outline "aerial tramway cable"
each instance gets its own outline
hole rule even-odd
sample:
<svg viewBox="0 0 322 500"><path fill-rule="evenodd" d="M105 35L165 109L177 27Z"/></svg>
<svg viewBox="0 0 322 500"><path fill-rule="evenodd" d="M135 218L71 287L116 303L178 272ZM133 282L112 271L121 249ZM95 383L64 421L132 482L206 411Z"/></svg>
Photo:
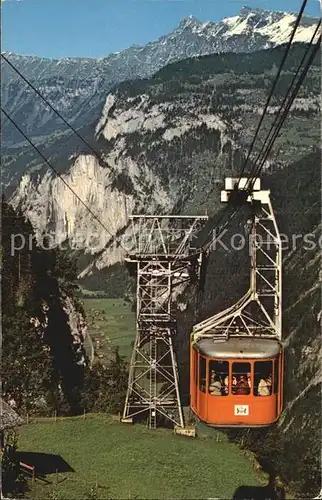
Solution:
<svg viewBox="0 0 322 500"><path fill-rule="evenodd" d="M46 97L44 97L38 89L23 75L5 55L1 53L1 56L6 62L19 76L45 103L73 132L89 149L98 160L107 163L103 158L70 123L62 116L60 112L55 109Z"/></svg>
<svg viewBox="0 0 322 500"><path fill-rule="evenodd" d="M292 31L291 36L289 40L277 73L272 87L268 97L261 117L256 130L250 147L245 161L243 165L239 180L237 185L239 186L240 181L244 173L247 164L254 146L256 140L261 126L264 118L266 114L269 104L278 81L285 62L288 54L290 50L293 39L298 26L307 3L307 0L304 0L303 2Z"/></svg>
<svg viewBox="0 0 322 500"><path fill-rule="evenodd" d="M310 57L303 74L301 76L295 90L292 95L291 102L287 103L286 108L270 141L265 151L265 148L268 138L272 131L278 119L278 115L274 122L263 145L259 154L256 159L256 163L260 155L263 154L263 159L260 164L260 168L256 167L255 172L247 182L246 191L249 191L250 186L252 188L256 178L259 174L267 157L270 152L278 134L284 122L292 104L301 85L312 62L320 44L321 36L315 45L315 53L313 57ZM269 95L261 118L258 125L252 142L248 154L241 171L237 186L238 186L244 173L247 162L249 158L258 134L261 125L265 115L272 96L291 46L292 41L306 5L307 0L304 0L296 21L279 69L274 81L273 86ZM292 80L291 84L278 113L279 114L286 102L288 95L312 45L321 23L320 20L309 43L308 47ZM227 222L220 227L214 240L209 243L205 248L210 248L211 246L227 227L232 219L237 215L241 208L239 206L230 216ZM229 207L227 206L227 211Z"/></svg>
<svg viewBox="0 0 322 500"><path fill-rule="evenodd" d="M320 35L308 60L297 82L282 114L280 117L277 116L278 123L269 142L257 168L256 168L254 173L250 179L249 185L249 189L252 189L253 184L256 178L260 173L263 167L279 133L282 126L286 119L292 105L303 82L314 59L320 47L321 41L321 35ZM307 50L304 57L305 58L309 51ZM289 89L290 92L292 86L294 82L293 82ZM303 62L302 58L301 65Z"/></svg>
<svg viewBox="0 0 322 500"><path fill-rule="evenodd" d="M3 54L0 55L5 61L18 75L44 102L67 126L87 147L94 156L101 162L105 164L110 168L110 166L100 153L97 152L89 143L62 115L59 111L57 111L47 98L43 96L41 92L16 68L14 64ZM127 207L125 198L123 195L124 205L125 220L128 221ZM121 186L124 187L124 184L121 179Z"/></svg>
<svg viewBox="0 0 322 500"><path fill-rule="evenodd" d="M287 99L290 93L301 68L309 53L316 35L321 24L321 21L319 21L306 51L295 74L277 115L260 152L256 159L255 167L262 153L262 157L259 164L256 169L251 171L245 189L247 195L253 188L254 183L261 171L278 135L279 132L288 114L296 96L320 47L321 39L321 34L311 53L290 97ZM215 243L232 220L242 208L241 204L230 216L226 222L226 223L219 227L215 238L207 244L203 246L203 251L208 252L211 246ZM200 297L198 297L195 314L196 318L199 313ZM269 138L272 131L273 133L269 140ZM284 105L286 107L282 113ZM223 218L223 214L220 220Z"/></svg>
<svg viewBox="0 0 322 500"><path fill-rule="evenodd" d="M278 123L283 107L287 104L287 99L294 84L301 68L304 63L307 56L311 48L317 33L321 25L321 19L317 25L307 48L305 52L290 85L278 112L273 122L265 140L254 162L255 166L260 161L261 155L263 155L272 131L274 135L274 129Z"/></svg>
<svg viewBox="0 0 322 500"><path fill-rule="evenodd" d="M246 194L252 189L256 178L260 173L281 128L287 116L292 104L320 46L321 35L315 45L314 43L314 49L304 69L297 82L289 101L287 101L288 96L303 64L311 48L321 23L320 20L310 41L307 49L293 78L289 88L280 108L276 118L265 140L260 152L257 157L255 164L251 171L245 188ZM205 243L210 234L209 232L202 247L204 251L208 251L212 245L216 242L226 228L239 212L243 206L241 205L234 210L230 215L227 221L220 226L218 222L215 230L217 229L215 236L209 243ZM239 178L238 185L244 172L245 167L258 132L268 106L266 106L258 126L250 149ZM304 1L296 23L295 30L297 27L306 3ZM229 203L218 221L222 220L229 209ZM262 153L262 158L259 165L255 166L259 158ZM280 70L284 64L286 57L284 57L280 67ZM277 77L273 85L273 90L277 85ZM295 31L294 29L290 40L294 38ZM267 104L269 103L272 93L271 91ZM287 46L286 56L289 50L289 45ZM282 112L283 106L285 111Z"/></svg>
<svg viewBox="0 0 322 500"><path fill-rule="evenodd" d="M302 66L312 46L315 37L321 24L320 20L312 37L308 47L295 74L275 120L270 130L262 148L256 160L255 164L256 168L251 171L245 189L249 193L253 188L254 182L261 172L262 169L281 129L287 117L291 107L306 76L317 53L320 47L321 41L321 34L314 46L314 48L298 80L288 101L286 101ZM261 153L262 155L259 165L256 166ZM267 141L272 131L273 133L268 143ZM232 214L232 218L237 214L238 210ZM285 108L281 115L280 114L285 104L286 104Z"/></svg>
<svg viewBox="0 0 322 500"><path fill-rule="evenodd" d="M80 202L88 211L92 216L103 228L112 238L116 239L116 234L114 235L110 232L106 226L84 201L80 197L73 189L64 178L61 173L60 173L54 168L50 162L33 142L23 131L17 124L9 114L1 107L1 111L6 117L14 126L29 144L31 145L44 161L54 172L62 181ZM120 241L119 242L120 246L126 251L126 249L122 245Z"/></svg>

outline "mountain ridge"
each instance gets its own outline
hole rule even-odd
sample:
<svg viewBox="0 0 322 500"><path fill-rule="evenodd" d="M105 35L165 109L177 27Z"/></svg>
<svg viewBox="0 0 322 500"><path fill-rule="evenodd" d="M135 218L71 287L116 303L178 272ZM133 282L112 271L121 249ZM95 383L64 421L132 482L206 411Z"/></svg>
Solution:
<svg viewBox="0 0 322 500"><path fill-rule="evenodd" d="M174 29L168 33L160 36L157 38L145 44L137 44L135 43L124 49L112 52L103 57L92 57L70 56L59 58L42 57L35 54L20 54L9 51L2 52L6 57L13 56L41 59L53 61L68 61L72 62L85 61L97 61L101 62L108 59L119 55L132 48L139 49L144 49L147 45L162 41L182 28L195 28L200 27L204 28L215 27L223 23L229 25L238 18L242 20L257 15L273 20L279 20L284 17L294 17L294 22L297 16L297 12L287 11L272 11L265 9L245 6L240 9L239 15L226 17L219 21L207 20L201 20L194 16L184 17ZM299 28L309 22L310 23L314 24L318 22L318 18L306 15L302 17ZM296 33L293 42L299 41Z"/></svg>
<svg viewBox="0 0 322 500"><path fill-rule="evenodd" d="M296 15L285 13L276 14L266 10L260 14L254 11L242 11L245 13L216 22L206 22L190 19L183 28L180 24L173 31L141 46L134 45L117 53L112 53L100 59L80 58L46 59L35 56L23 56L10 53L7 57L27 79L31 81L65 118L77 128L98 118L108 92L121 82L141 78L149 78L164 66L179 60L217 53L234 52L242 53L252 52L276 46L287 41ZM2 59L2 101L7 112L15 117L24 132L33 137L64 130L65 126L39 102L39 98ZM318 21L305 18L299 26L294 41L309 41ZM20 140L15 131L4 121L3 130L3 142L13 144Z"/></svg>

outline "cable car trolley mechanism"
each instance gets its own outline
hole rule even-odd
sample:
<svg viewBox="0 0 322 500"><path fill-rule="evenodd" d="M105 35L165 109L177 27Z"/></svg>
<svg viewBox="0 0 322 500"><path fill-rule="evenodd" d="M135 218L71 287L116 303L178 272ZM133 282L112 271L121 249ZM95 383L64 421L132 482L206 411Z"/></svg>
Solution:
<svg viewBox="0 0 322 500"><path fill-rule="evenodd" d="M190 404L193 411L200 420L211 426L218 427L255 427L268 426L279 419L282 410L283 388L283 356L281 315L282 311L281 296L282 279L281 274L281 262L282 254L281 241L270 199L270 191L261 189L259 178L253 180L245 178L237 179L225 178L225 190L221 192L221 201L226 202L239 191L241 200L250 205L252 212L251 231L249 237L251 264L249 290L239 301L227 309L196 325L191 335L190 360Z"/></svg>

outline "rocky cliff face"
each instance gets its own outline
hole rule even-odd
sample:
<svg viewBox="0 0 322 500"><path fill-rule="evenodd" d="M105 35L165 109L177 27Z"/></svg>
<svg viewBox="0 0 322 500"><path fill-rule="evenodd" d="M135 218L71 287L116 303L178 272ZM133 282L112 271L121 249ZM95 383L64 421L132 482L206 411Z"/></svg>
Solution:
<svg viewBox="0 0 322 500"><path fill-rule="evenodd" d="M85 366L86 362L84 354L84 344L87 340L88 334L86 321L83 312L77 308L76 304L73 298L61 290L60 295L61 309L66 315L66 325L72 338L72 343L74 347L75 361L77 365ZM42 301L41 311L39 315L30 318L30 322L37 331L40 340L43 342L46 337L47 330L50 328L49 322L50 310L50 306L46 301ZM49 346L44 346L45 351Z"/></svg>
<svg viewBox="0 0 322 500"><path fill-rule="evenodd" d="M317 248L310 250L300 248L296 251L288 254L284 261L284 272L286 277L286 285L297 283L297 292L292 286L287 286L286 291L284 315L286 355L286 383L285 408L279 426L289 441L293 443L298 441L297 445L307 456L309 463L311 462L310 449L313 456L318 457L321 439L321 416L319 403L321 391L322 374L321 359L321 281L320 277L321 261L321 248ZM312 231L316 243L321 236L321 224Z"/></svg>
<svg viewBox="0 0 322 500"><path fill-rule="evenodd" d="M60 179L48 172L43 176L38 175L32 179L28 173L24 175L17 190L11 200L14 207L22 209L32 223L38 235L38 241L45 233L50 236L53 247L67 241L75 249L86 249L89 254L101 254L102 250L107 249L104 255L99 256L96 264L98 268L116 263L123 259L126 239L130 240L130 230L128 226L128 214L142 211L146 205L146 192L150 191L149 214L161 209L167 211L172 207L175 197L168 193L161 185L160 178L144 166L138 166L136 162L127 156L116 158L116 147L113 152L105 158L116 168L112 170L100 165L94 156L85 155L79 156L72 167L64 176L65 180L87 206L83 205ZM114 186L123 171L125 175L132 188L130 193ZM123 230L122 245L116 241L117 235ZM100 224L93 216L89 217L88 207L99 218ZM120 153L125 153L121 148Z"/></svg>

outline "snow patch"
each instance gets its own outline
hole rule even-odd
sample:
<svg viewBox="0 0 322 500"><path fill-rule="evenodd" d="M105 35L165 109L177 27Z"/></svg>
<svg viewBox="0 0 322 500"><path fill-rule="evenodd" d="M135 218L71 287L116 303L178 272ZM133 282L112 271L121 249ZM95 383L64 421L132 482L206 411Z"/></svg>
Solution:
<svg viewBox="0 0 322 500"><path fill-rule="evenodd" d="M235 23L230 25L229 28L229 32L227 32L224 36L227 38L235 35L239 35L245 33L246 33L248 26L247 19L243 20L238 17L238 18Z"/></svg>
<svg viewBox="0 0 322 500"><path fill-rule="evenodd" d="M97 125L95 130L95 134L98 135L99 133L106 124L108 119L108 115L110 110L111 109L115 102L115 96L112 94L108 94L102 111L101 117Z"/></svg>
<svg viewBox="0 0 322 500"><path fill-rule="evenodd" d="M239 19L239 16L232 16L234 17L224 18L222 21L222 22L230 27L236 25Z"/></svg>
<svg viewBox="0 0 322 500"><path fill-rule="evenodd" d="M249 20L254 17L254 12L250 11L246 17L239 16L235 16L223 19L222 22L228 29L222 36L227 39L236 35L243 35L247 34L251 31L253 35L260 35L268 38L265 48L269 48L273 44L278 45L288 42L291 35L296 17L294 14L286 13L277 16L270 13L266 13L258 24L254 26L249 23ZM293 42L309 42L318 23L313 23L309 26L299 26L296 31Z"/></svg>

